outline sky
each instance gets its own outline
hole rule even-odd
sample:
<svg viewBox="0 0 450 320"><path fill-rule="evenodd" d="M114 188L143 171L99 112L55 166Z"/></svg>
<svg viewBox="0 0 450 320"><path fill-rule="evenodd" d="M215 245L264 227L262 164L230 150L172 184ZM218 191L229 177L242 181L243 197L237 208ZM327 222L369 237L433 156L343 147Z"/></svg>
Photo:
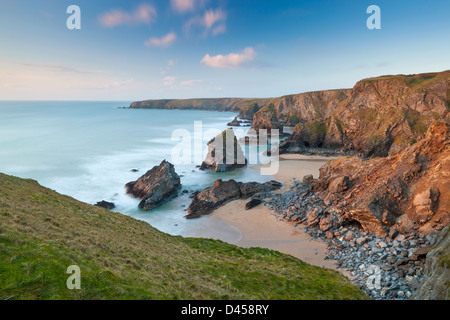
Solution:
<svg viewBox="0 0 450 320"><path fill-rule="evenodd" d="M112 100L131 101L149 99L229 97L273 97L310 91L353 87L361 79L389 74L409 74L450 70L450 0L318 0L312 1L290 0L148 0L127 1L49 0L0 0L0 100ZM66 12L71 4L80 7L80 29L68 29L67 22L74 11ZM380 29L368 29L367 22L375 12L366 9L375 4L380 10Z"/></svg>

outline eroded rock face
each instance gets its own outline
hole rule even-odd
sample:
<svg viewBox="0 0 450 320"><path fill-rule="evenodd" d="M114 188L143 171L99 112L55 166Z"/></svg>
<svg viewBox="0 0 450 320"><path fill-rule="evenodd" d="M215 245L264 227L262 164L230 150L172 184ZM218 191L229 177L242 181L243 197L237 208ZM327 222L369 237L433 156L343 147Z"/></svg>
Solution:
<svg viewBox="0 0 450 320"><path fill-rule="evenodd" d="M292 136L280 145L280 153L302 152L304 148L323 148L348 150L356 152L367 158L378 157L383 157L401 150L424 138L427 128L437 120L449 121L450 101L450 70L445 72L413 75L386 76L362 80L357 83L352 90L343 92L328 103L326 108L316 100L314 105L319 109L321 105L324 111L316 113L309 113L309 117L303 118L306 114L301 112L302 118L295 128ZM300 104L294 108L300 110L308 109L305 105ZM277 109L276 114L280 122L281 117L280 113Z"/></svg>
<svg viewBox="0 0 450 320"><path fill-rule="evenodd" d="M178 192L181 187L181 183L179 175L175 171L174 166L165 160L158 166L156 166L150 170L136 181L128 183L125 187L127 194L142 200L139 205L139 208L149 211L156 208L165 203L171 200L178 195Z"/></svg>
<svg viewBox="0 0 450 320"><path fill-rule="evenodd" d="M330 210L338 213L343 220L359 222L362 227L381 236L393 234L397 231L404 233L418 233L429 234L444 227L450 223L450 132L449 125L445 123L432 125L424 139L402 151L384 158L376 158L365 161L359 158L351 157L340 158L326 163L320 170L320 175L319 179L308 181L311 190L315 192L323 201L330 204Z"/></svg>
<svg viewBox="0 0 450 320"><path fill-rule="evenodd" d="M247 160L235 135L233 129L228 129L208 142L208 154L201 166L202 169L209 169L218 172L224 172L231 171L237 168L241 168L247 166Z"/></svg>
<svg viewBox="0 0 450 320"><path fill-rule="evenodd" d="M207 215L213 212L217 208L232 200L242 199L246 199L260 193L269 192L281 188L282 186L278 181L270 181L262 184L257 182L241 183L234 180L223 181L221 180L217 180L212 187L206 189L196 194L191 204L188 209L187 219L191 219L198 218L203 215Z"/></svg>
<svg viewBox="0 0 450 320"><path fill-rule="evenodd" d="M450 236L449 229L447 226L441 233L441 240L428 252L426 256L425 275L420 284L419 288L414 297L417 300L450 300L450 268L449 264L450 254Z"/></svg>

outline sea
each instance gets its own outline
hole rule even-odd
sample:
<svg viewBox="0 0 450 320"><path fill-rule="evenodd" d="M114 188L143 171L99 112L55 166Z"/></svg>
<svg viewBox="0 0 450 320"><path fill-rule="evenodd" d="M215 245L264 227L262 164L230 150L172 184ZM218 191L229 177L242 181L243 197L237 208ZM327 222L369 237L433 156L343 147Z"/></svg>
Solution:
<svg viewBox="0 0 450 320"><path fill-rule="evenodd" d="M0 101L0 172L23 178L28 178L38 181L41 185L84 202L94 204L103 200L115 203L115 211L146 222L162 232L187 237L217 238L216 234L235 240L238 232L234 227L218 224L208 216L193 220L184 219L190 202L189 193L211 186L218 179L233 179L244 182L254 181L261 182L271 180L271 176L261 175L259 171L250 167L238 169L227 173L216 173L208 170L200 171L198 167L206 154L208 141L227 128L227 123L234 119L236 113L186 110L155 110L129 109L130 101L90 102L86 101ZM172 201L152 211L145 211L138 209L139 200L131 197L125 193L125 184L136 179L165 160L173 163L172 159L176 159L175 170L181 176L182 190L188 190ZM245 129L234 130L237 137L242 137L247 133ZM253 146L242 146L246 153L255 151ZM187 158L185 152L190 148L192 156ZM185 156L181 162L176 156L181 154ZM219 233L213 228L220 228Z"/></svg>

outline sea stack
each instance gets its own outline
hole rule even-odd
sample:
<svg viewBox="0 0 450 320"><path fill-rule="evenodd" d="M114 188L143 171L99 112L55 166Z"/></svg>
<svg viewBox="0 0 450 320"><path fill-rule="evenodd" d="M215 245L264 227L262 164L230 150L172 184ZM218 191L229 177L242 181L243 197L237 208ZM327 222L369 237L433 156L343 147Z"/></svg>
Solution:
<svg viewBox="0 0 450 320"><path fill-rule="evenodd" d="M160 165L153 168L137 180L129 183L125 186L127 194L142 200L139 205L139 208L149 211L154 209L178 196L178 192L181 187L180 177L175 171L174 166L165 160L163 160Z"/></svg>
<svg viewBox="0 0 450 320"><path fill-rule="evenodd" d="M201 166L202 169L210 169L216 172L226 172L231 171L237 168L241 168L247 166L247 160L235 135L233 129L227 129L217 136L208 142L208 154Z"/></svg>

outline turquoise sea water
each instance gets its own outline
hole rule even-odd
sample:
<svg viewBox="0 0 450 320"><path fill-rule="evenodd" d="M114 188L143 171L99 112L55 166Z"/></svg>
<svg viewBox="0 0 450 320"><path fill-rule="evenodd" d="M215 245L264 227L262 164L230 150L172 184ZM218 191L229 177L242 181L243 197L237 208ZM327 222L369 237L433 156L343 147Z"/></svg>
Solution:
<svg viewBox="0 0 450 320"><path fill-rule="evenodd" d="M171 140L174 130L185 129L194 136L194 121L201 121L203 137L200 145L204 146L214 135L211 130L223 131L227 125L237 114L201 111L156 110L140 110L124 109L130 102L20 102L0 101L0 172L18 177L35 179L42 185L85 202L93 204L102 200L114 202L118 208L114 210L145 221L164 232L175 235L194 236L200 234L205 234L204 230L212 227L207 218L189 221L183 218L190 203L189 195L183 195L171 202L151 212L147 212L137 209L139 201L125 194L124 185L137 179L147 171L165 159L170 162L172 151L179 142ZM209 171L199 171L195 166L201 163L192 162L188 164L175 164L175 168L181 179L183 190L195 191L210 186L217 179L235 179L239 181L267 181L272 177L260 175L258 171L249 168L239 169L229 173L216 173ZM131 172L130 169L139 169L139 172ZM236 132L238 136L242 136L244 132Z"/></svg>

